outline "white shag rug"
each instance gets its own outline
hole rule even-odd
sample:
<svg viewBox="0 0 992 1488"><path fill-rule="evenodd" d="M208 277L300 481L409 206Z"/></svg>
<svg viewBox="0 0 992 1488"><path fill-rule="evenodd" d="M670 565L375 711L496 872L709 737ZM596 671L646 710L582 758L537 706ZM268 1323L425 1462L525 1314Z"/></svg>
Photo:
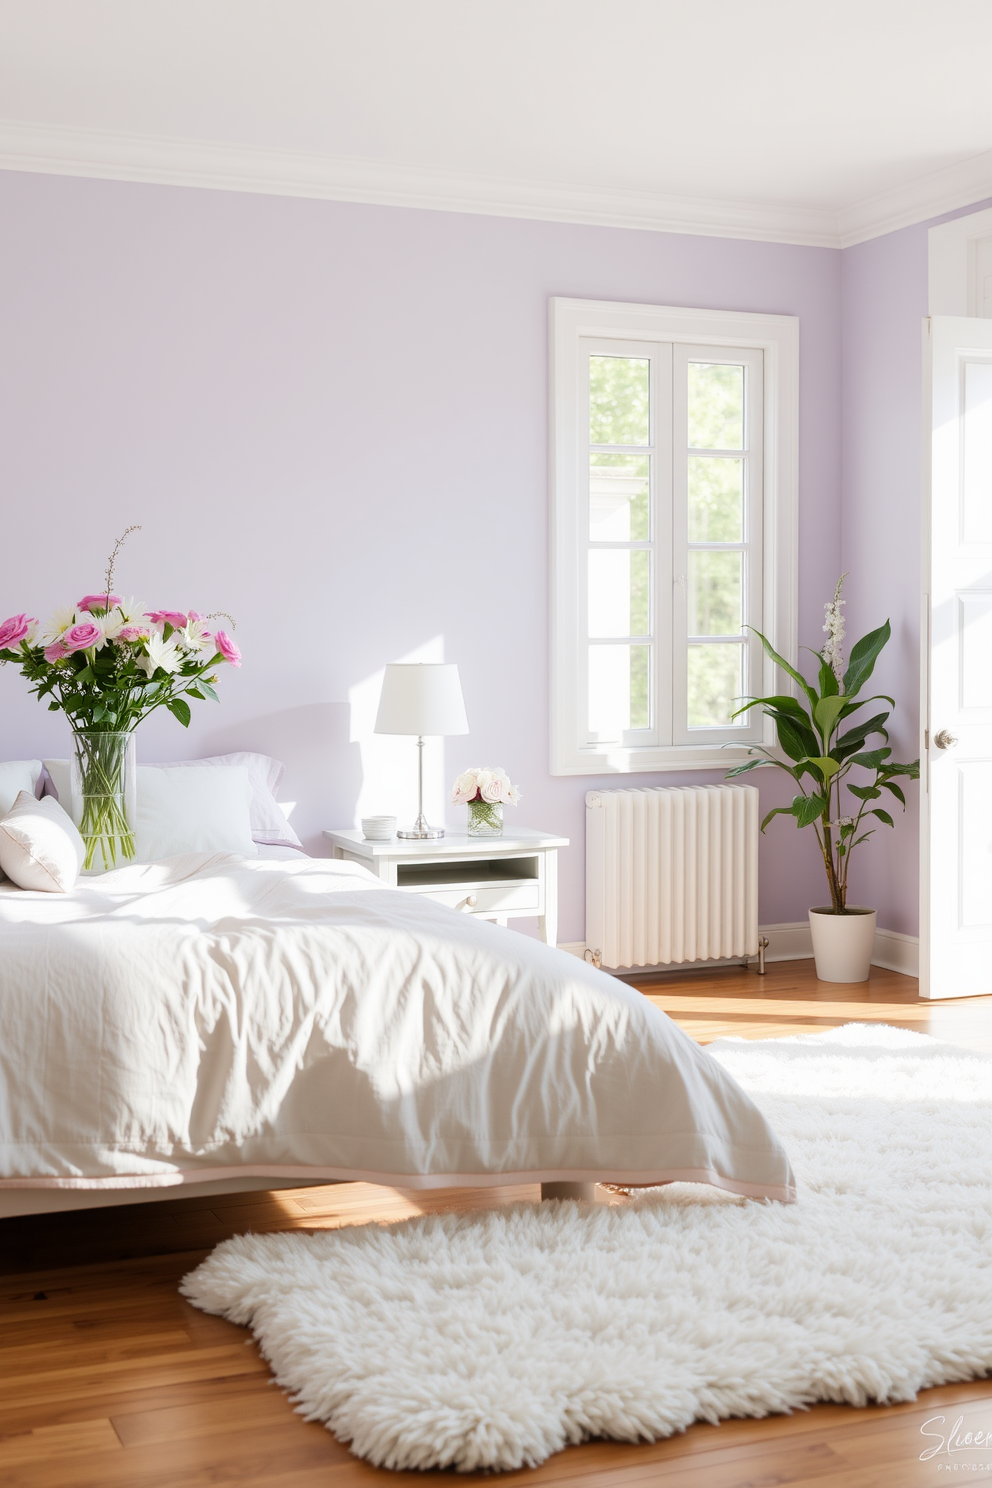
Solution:
<svg viewBox="0 0 992 1488"><path fill-rule="evenodd" d="M826 1400L859 1404L912 1399L919 1388L979 1376L992 1367L992 1058L892 1028L857 1024L815 1035L766 1041L720 1040L710 1050L762 1106L789 1151L800 1186L796 1205L747 1201L692 1184L653 1190L619 1206L548 1203L304 1234L245 1235L223 1243L181 1285L192 1303L252 1328L265 1357L306 1418L322 1421L363 1459L390 1468L510 1469L538 1463L566 1445L592 1437L651 1441L684 1429L694 1420L763 1415Z"/></svg>

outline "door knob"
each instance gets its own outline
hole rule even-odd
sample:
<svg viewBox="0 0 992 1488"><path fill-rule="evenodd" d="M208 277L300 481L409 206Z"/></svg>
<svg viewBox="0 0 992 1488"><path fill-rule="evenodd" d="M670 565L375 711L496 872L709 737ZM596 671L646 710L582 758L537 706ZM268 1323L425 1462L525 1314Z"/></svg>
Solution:
<svg viewBox="0 0 992 1488"><path fill-rule="evenodd" d="M943 750L952 747L957 744L958 738L946 730L940 730L934 737L934 743L936 747Z"/></svg>

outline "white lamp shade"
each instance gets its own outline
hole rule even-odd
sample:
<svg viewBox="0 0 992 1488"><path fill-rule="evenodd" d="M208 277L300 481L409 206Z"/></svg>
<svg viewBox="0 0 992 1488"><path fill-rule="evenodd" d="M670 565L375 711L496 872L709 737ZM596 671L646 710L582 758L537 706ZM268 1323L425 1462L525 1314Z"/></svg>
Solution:
<svg viewBox="0 0 992 1488"><path fill-rule="evenodd" d="M375 733L413 735L455 735L469 732L457 668L455 664L423 663L403 664L388 664L385 672L375 726Z"/></svg>

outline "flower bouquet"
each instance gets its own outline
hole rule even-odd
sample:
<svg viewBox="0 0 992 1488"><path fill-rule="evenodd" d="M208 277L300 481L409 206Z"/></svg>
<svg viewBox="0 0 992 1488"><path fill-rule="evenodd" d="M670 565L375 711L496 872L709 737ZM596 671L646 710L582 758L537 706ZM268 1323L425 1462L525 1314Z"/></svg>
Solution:
<svg viewBox="0 0 992 1488"><path fill-rule="evenodd" d="M462 773L455 782L451 794L451 801L456 804L467 803L469 812L468 835L489 836L501 835L503 828L503 804L518 804L521 795L502 769L472 768Z"/></svg>
<svg viewBox="0 0 992 1488"><path fill-rule="evenodd" d="M37 620L21 612L0 624L0 663L16 664L38 698L49 698L49 710L66 713L73 728L72 813L85 843L84 870L107 869L134 858L134 730L141 720L163 706L186 728L191 720L188 698L217 700L215 670L220 663L240 666L239 648L223 629L212 631L197 611L145 610L143 603L112 593L113 563L121 538L108 564L106 592L86 595L74 606L59 609L40 633Z"/></svg>

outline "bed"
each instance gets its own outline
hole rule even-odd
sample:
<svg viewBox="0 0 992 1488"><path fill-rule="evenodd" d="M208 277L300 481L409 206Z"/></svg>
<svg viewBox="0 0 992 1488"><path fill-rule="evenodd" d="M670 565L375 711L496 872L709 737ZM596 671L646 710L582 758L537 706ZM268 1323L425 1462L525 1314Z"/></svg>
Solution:
<svg viewBox="0 0 992 1488"><path fill-rule="evenodd" d="M638 992L568 954L516 933L384 886L358 864L305 857L291 848L262 848L257 858L201 852L123 868L54 895L0 885L0 1216L201 1192L362 1180L410 1188L609 1182L636 1185L695 1180L751 1197L790 1201L795 1189L787 1155L757 1108L721 1067Z"/></svg>

